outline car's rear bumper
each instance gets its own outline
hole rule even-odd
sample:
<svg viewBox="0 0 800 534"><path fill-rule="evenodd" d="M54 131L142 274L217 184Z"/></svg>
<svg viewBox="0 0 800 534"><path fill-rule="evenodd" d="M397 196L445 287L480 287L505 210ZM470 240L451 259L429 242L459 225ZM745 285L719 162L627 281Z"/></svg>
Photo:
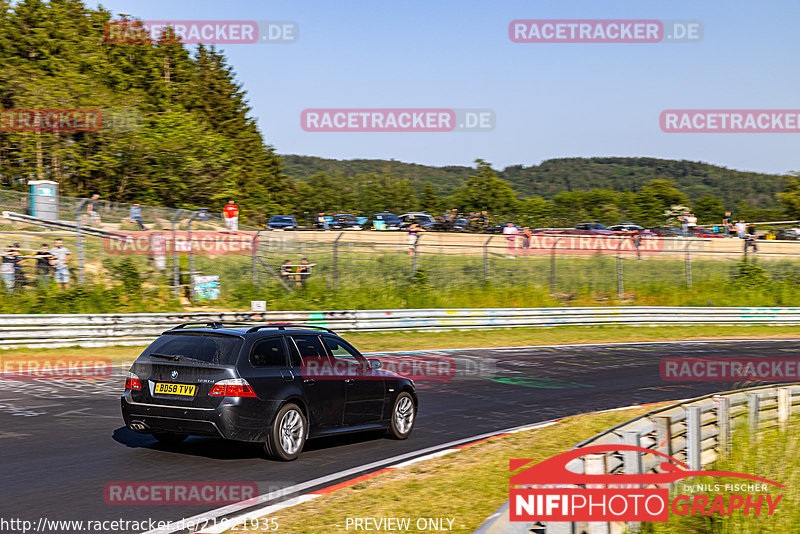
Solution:
<svg viewBox="0 0 800 534"><path fill-rule="evenodd" d="M232 399L232 402L223 402L217 408L209 409L172 406L134 402L127 391L121 398L121 406L123 418L127 427L140 433L169 432L193 435L221 437L227 439L245 441L265 441L270 425L279 406L279 402L266 402L255 399Z"/></svg>

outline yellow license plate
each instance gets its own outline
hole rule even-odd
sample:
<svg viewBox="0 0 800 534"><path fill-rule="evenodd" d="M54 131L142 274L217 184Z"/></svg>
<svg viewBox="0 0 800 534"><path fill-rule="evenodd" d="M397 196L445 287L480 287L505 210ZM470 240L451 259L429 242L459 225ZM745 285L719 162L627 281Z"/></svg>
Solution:
<svg viewBox="0 0 800 534"><path fill-rule="evenodd" d="M194 396L196 389L195 385L164 383L156 383L154 392L157 394L165 394L185 396Z"/></svg>

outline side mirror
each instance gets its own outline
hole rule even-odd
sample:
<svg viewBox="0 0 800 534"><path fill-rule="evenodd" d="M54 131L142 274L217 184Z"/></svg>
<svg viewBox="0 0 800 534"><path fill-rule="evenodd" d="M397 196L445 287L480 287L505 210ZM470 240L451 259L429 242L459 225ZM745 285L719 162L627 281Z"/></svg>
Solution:
<svg viewBox="0 0 800 534"><path fill-rule="evenodd" d="M368 361L370 366L370 370L375 370L379 369L383 367L381 361L377 359L369 359Z"/></svg>

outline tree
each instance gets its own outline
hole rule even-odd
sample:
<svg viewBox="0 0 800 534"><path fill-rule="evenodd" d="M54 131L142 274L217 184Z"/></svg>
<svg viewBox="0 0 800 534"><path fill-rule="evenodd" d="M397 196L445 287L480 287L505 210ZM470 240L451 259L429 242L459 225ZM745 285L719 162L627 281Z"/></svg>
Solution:
<svg viewBox="0 0 800 534"><path fill-rule="evenodd" d="M498 178L490 164L481 159L476 159L477 173L469 178L462 188L456 191L454 197L457 207L463 211L476 211L489 210L493 215L510 213L514 209L516 202L515 194L507 182Z"/></svg>
<svg viewBox="0 0 800 534"><path fill-rule="evenodd" d="M430 182L426 181L424 187L421 197L420 203L423 211L429 213L437 213L440 209L440 203Z"/></svg>
<svg viewBox="0 0 800 534"><path fill-rule="evenodd" d="M800 171L792 171L789 178L787 179L785 192L776 194L786 214L790 218L800 218Z"/></svg>
<svg viewBox="0 0 800 534"><path fill-rule="evenodd" d="M664 223L664 212L672 206L677 205L686 205L688 202L687 196L675 188L673 182L666 180L653 180L638 193L635 197L632 211L638 223L646 226L659 225Z"/></svg>
<svg viewBox="0 0 800 534"><path fill-rule="evenodd" d="M693 210L698 219L699 222L703 224L720 224L725 212L722 201L718 198L710 195L705 195L699 199L694 203Z"/></svg>

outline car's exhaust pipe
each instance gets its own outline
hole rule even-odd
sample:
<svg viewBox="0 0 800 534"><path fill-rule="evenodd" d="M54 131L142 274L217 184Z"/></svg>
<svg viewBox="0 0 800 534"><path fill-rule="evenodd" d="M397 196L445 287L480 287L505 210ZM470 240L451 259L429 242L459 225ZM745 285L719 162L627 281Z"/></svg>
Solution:
<svg viewBox="0 0 800 534"><path fill-rule="evenodd" d="M143 422L139 421L133 421L129 424L129 428L135 431L140 432L148 432L149 428L147 424Z"/></svg>

